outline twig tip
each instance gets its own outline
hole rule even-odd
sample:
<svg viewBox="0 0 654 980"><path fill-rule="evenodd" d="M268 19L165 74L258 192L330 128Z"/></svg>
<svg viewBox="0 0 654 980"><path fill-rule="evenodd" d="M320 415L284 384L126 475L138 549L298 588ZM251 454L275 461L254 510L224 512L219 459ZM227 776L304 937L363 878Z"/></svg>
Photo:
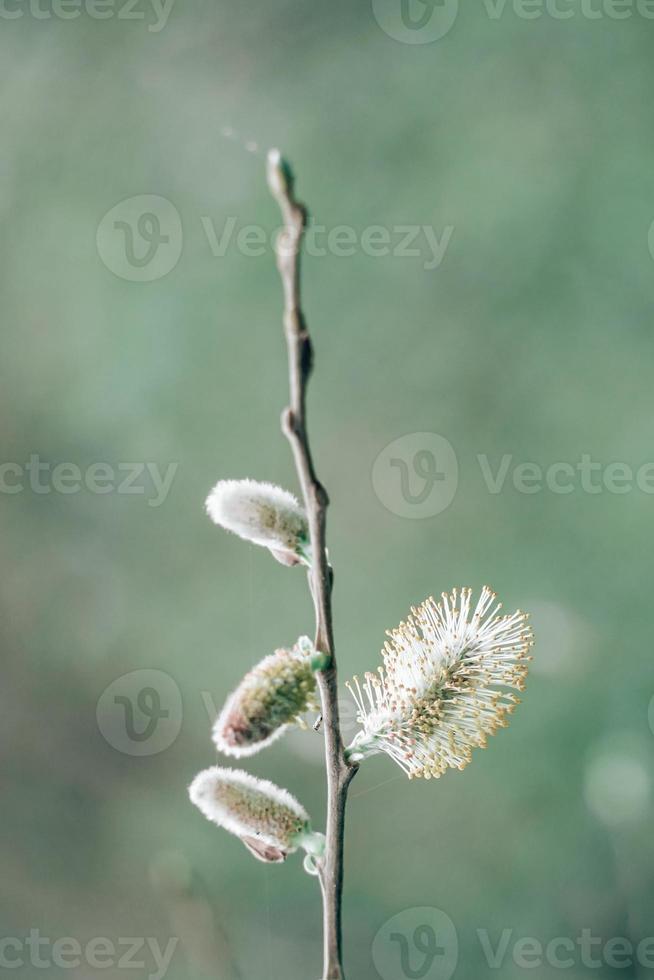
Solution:
<svg viewBox="0 0 654 980"><path fill-rule="evenodd" d="M289 164L282 155L279 149L273 148L269 150L267 158L267 177L269 186L274 196L278 198L286 198L292 196L293 180L293 174Z"/></svg>

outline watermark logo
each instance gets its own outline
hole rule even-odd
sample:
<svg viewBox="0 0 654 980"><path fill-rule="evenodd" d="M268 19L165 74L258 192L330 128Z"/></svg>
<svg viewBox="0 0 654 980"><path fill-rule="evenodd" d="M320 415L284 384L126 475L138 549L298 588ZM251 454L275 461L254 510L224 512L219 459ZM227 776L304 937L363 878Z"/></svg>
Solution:
<svg viewBox="0 0 654 980"><path fill-rule="evenodd" d="M490 20L499 21L507 11L519 19L533 21L546 17L559 21L564 21L579 18L589 21L611 20L616 21L628 20L635 15L647 20L654 20L654 0L482 0L484 8Z"/></svg>
<svg viewBox="0 0 654 980"><path fill-rule="evenodd" d="M584 20L594 22L606 20L615 21L625 21L637 17L647 21L654 20L654 0L480 0L478 6L482 13L492 22L498 23L506 17L513 17L525 21L537 21L543 18L549 18L556 21ZM458 0L372 0L373 14L378 24L390 38L408 44L427 44L438 40L450 31L458 15Z"/></svg>
<svg viewBox="0 0 654 980"><path fill-rule="evenodd" d="M600 462L587 453L581 453L575 461L558 460L545 464L521 460L508 453L494 457L479 452L473 459L472 473L476 473L480 489L493 497L510 491L525 496L549 493L558 496L579 495L598 496L606 493L616 496L637 492L654 496L654 461L646 460L637 466L623 461ZM446 438L435 433L419 432L409 434L393 441L380 452L372 466L372 483L375 494L387 509L398 516L410 519L426 519L441 513L452 503L458 488L458 459L454 448Z"/></svg>
<svg viewBox="0 0 654 980"><path fill-rule="evenodd" d="M155 508L165 503L172 486L179 464L173 461L165 466L152 462L122 462L115 465L99 461L90 464L84 468L73 462L61 462L54 464L47 460L42 460L39 454L32 454L25 462L11 461L0 461L0 494L12 496L26 491L45 496L52 494L73 495L83 492L99 495L115 494L122 495L138 495L147 499L148 506Z"/></svg>
<svg viewBox="0 0 654 980"><path fill-rule="evenodd" d="M147 24L147 30L151 33L158 33L164 29L168 22L175 0L97 0L0 0L0 19L13 21L27 16L39 21L54 19L69 21L85 16L93 20L104 20L115 19L123 21L139 21Z"/></svg>
<svg viewBox="0 0 654 980"><path fill-rule="evenodd" d="M450 442L439 434L428 432L408 434L393 441L382 450L373 464L372 473L373 488L380 502L391 512L398 516L413 519L424 519L432 517L446 510L453 501L458 485L458 462L456 454Z"/></svg>
<svg viewBox="0 0 654 980"><path fill-rule="evenodd" d="M96 715L99 729L108 744L123 754L139 757L151 756L161 753L171 746L177 738L182 728L183 712L181 693L175 681L167 674L159 670L141 669L126 674L111 683L105 690L98 701Z"/></svg>
<svg viewBox="0 0 654 980"><path fill-rule="evenodd" d="M521 934L513 928L507 927L498 932L479 927L467 939L466 948L475 949L490 971L503 971L501 976L513 967L523 970L569 971L574 970L626 970L630 975L654 968L654 937L599 936L587 927L580 929L578 935L539 937ZM447 914L436 908L423 907L404 910L384 924L373 941L372 954L375 967L382 980L451 980L458 962L458 939L456 927Z"/></svg>
<svg viewBox="0 0 654 980"><path fill-rule="evenodd" d="M582 928L578 936L557 936L545 941L533 936L516 936L514 929L506 928L495 938L487 929L477 929L477 938L487 965L491 970L505 970L509 960L520 969L533 971L538 969L559 970L582 969L598 970L605 968L612 970L626 969L632 972L636 963L646 969L651 969L654 964L652 957L654 950L654 937L646 937L636 944L627 938L619 936L611 937L606 940L593 934L591 928Z"/></svg>
<svg viewBox="0 0 654 980"><path fill-rule="evenodd" d="M338 258L347 258L360 254L373 258L405 258L421 260L424 271L435 271L442 264L456 228L450 224L439 230L432 225L396 224L391 226L371 225L361 229L342 224L331 227L309 220L303 240L303 253L310 257L322 258L329 255ZM274 245L283 229L278 227L271 232L260 225L239 225L237 217L229 216L220 228L209 215L203 215L200 219L207 242L214 257L222 259L233 246L241 255L258 258L274 252Z"/></svg>
<svg viewBox="0 0 654 980"><path fill-rule="evenodd" d="M163 278L175 268L181 256L183 241L183 233L180 215L174 205L165 198L157 195L139 195L121 201L106 213L99 224L96 236L96 242L98 253L105 266L119 278L136 282L149 282Z"/></svg>
<svg viewBox="0 0 654 980"><path fill-rule="evenodd" d="M69 970L79 974L80 968L85 971L117 970L140 971L139 975L150 980L163 980L167 974L179 942L177 937L169 939L165 947L155 937L122 937L115 941L106 937L95 937L84 943L73 937L64 937L53 939L41 935L40 930L33 928L26 937L0 937L0 970L18 970L28 965L37 970Z"/></svg>
<svg viewBox="0 0 654 980"><path fill-rule="evenodd" d="M378 932L373 942L372 951L373 964L382 980L450 980L455 971L458 960L458 940L456 928L448 915L437 908L417 907L404 910L387 921Z"/></svg>
<svg viewBox="0 0 654 980"><path fill-rule="evenodd" d="M184 242L184 235L180 214L171 201L156 195L138 195L124 200L110 209L101 220L96 233L97 250L105 266L118 277L132 281L151 281L165 277L179 262ZM329 226L309 220L303 240L303 253L312 258L348 258L359 255L371 258L407 259L418 262L427 273L438 270L446 257L455 231L454 224L445 224L439 228L433 225L417 224L370 225L360 228L344 224ZM275 253L283 228L241 223L234 214L220 221L207 214L200 214L198 223L195 216L189 218L187 227L200 232L214 259L221 259L232 251L249 258L261 258Z"/></svg>
<svg viewBox="0 0 654 980"><path fill-rule="evenodd" d="M426 44L435 42L446 35L452 28L457 18L459 5L458 0L373 0L372 6L375 19L384 32L393 39L408 44Z"/></svg>

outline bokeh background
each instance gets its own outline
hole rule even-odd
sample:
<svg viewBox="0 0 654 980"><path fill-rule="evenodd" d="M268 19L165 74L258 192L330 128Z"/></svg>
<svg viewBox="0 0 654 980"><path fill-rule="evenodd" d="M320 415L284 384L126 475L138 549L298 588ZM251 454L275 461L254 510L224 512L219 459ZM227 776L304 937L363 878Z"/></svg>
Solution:
<svg viewBox="0 0 654 980"><path fill-rule="evenodd" d="M493 585L508 606L531 609L537 641L528 690L512 722L467 769L436 782L408 782L384 756L367 762L353 786L349 811L345 918L348 977L404 980L397 941L373 956L374 936L395 915L411 943L424 906L444 911L459 934L457 977L559 976L553 964L526 971L511 956L520 937L625 937L634 944L652 935L652 801L651 492L601 482L609 463L638 468L654 459L651 406L653 265L647 238L654 215L652 23L640 9L569 6L570 19L467 3L441 38L418 44L419 27L402 28L396 4L254 0L246 4L175 2L164 25L152 6L113 7L105 19L42 2L40 8L5 3L0 37L1 411L3 493L0 498L2 632L0 878L1 937L96 938L179 937L167 980L309 980L320 975L320 895L297 858L278 868L257 864L236 840L206 822L187 800L186 787L197 771L217 761L209 735L213 711L254 661L313 627L305 577L209 524L202 501L217 478L250 476L297 488L288 448L278 431L287 385L280 288L269 243L255 256L235 240L239 229L259 225L267 241L279 218L264 182L265 150L278 144L292 160L316 223L355 230L354 255L332 248L305 261L306 307L315 340L317 368L310 394L310 425L319 471L332 496L328 539L336 572L335 617L342 678L376 666L384 635L417 601L455 585ZM398 465L373 480L374 461L399 437L413 496L423 491L414 432L447 438L459 464L453 499L444 510L437 481L430 515L407 515ZM294 791L321 825L324 799L320 735L298 732L246 766ZM130 492L57 491L52 468L63 462L87 470L102 462L123 480L127 463L173 470L172 486L161 502L145 470ZM450 240L436 269L421 235L414 256L366 254L361 237L370 227L429 227ZM570 493L517 490L513 474L519 463L576 465L586 453L598 464L591 493L576 472ZM149 954L142 969L34 966L25 947L15 977L148 977L156 972ZM652 965L611 966L595 946L601 967L584 966L578 946L565 976L649 977ZM477 930L487 930L494 948L509 929L508 951L499 971L488 964ZM502 489L490 493L478 456L495 472L510 457ZM412 975L442 980L447 974L414 952ZM135 731L154 725L152 739L129 739L127 703L112 698L131 698ZM35 492L24 467L36 454L47 492ZM222 250L215 241L231 223L235 234ZM125 258L129 234L139 263Z"/></svg>

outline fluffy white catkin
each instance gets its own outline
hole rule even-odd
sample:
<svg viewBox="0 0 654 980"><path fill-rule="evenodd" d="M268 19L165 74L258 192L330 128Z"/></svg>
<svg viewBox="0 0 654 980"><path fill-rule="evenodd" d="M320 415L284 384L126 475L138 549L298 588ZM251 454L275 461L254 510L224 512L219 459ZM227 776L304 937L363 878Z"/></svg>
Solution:
<svg viewBox="0 0 654 980"><path fill-rule="evenodd" d="M229 696L214 726L213 739L219 751L234 758L253 755L277 739L293 724L304 725L302 717L309 710L319 710L316 680L314 672L317 660L315 648L309 637L301 637L291 649L279 649L256 665L243 679L236 690Z"/></svg>
<svg viewBox="0 0 654 980"><path fill-rule="evenodd" d="M261 860L274 863L282 861L301 846L310 853L320 853L323 836L313 833L308 813L289 792L266 780L260 779L240 770L213 767L198 774L189 788L190 799L208 819L236 836Z"/></svg>
<svg viewBox="0 0 654 980"><path fill-rule="evenodd" d="M244 479L240 480L225 480L217 483L206 500L206 511L213 522L244 539L268 548L277 560L284 564L291 565L301 563L310 564L309 532L306 514L293 494L273 484Z"/></svg>

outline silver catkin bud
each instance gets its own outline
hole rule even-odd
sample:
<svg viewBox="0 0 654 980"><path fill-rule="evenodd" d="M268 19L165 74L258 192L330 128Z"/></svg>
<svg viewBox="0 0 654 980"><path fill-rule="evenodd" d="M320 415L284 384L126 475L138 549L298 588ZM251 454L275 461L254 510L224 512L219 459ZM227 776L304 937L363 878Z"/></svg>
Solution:
<svg viewBox="0 0 654 980"><path fill-rule="evenodd" d="M318 710L317 688L314 671L323 664L309 637L301 637L291 649L280 649L260 662L246 675L237 688L229 697L214 726L213 737L218 750L235 758L253 755L276 740L293 724L304 725L302 717L307 711Z"/></svg>
<svg viewBox="0 0 654 980"><path fill-rule="evenodd" d="M323 836L312 832L308 813L289 792L266 780L259 779L243 771L225 768L214 767L199 773L188 790L192 801L208 819L238 837L258 859L270 863L279 863L302 846L310 854L320 854L323 846Z"/></svg>
<svg viewBox="0 0 654 980"><path fill-rule="evenodd" d="M212 521L242 538L269 549L275 558L283 564L291 565L301 563L310 564L309 530L306 514L293 494L273 484L244 479L219 481L206 500L206 510Z"/></svg>

